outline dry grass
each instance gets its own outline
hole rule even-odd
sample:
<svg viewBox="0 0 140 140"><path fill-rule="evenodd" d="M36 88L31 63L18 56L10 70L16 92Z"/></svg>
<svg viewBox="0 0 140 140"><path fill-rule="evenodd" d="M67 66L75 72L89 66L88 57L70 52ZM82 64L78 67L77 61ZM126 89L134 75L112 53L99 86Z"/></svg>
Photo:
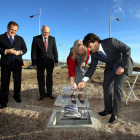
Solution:
<svg viewBox="0 0 140 140"><path fill-rule="evenodd" d="M22 74L22 78L21 95L22 103L16 103L12 97L13 95L13 80L11 80L10 85L10 89L8 107L4 109L0 110L0 139L27 140L92 140L96 139L103 140L118 140L123 139L130 140L134 139L135 140L140 140L140 101L135 100L133 96L131 95L127 106L125 102L129 92L129 88L126 82L124 86L124 90L126 94L123 98L118 121L115 125L107 124L110 116L102 117L97 114L104 109L104 105L102 85L103 79L103 69L98 69L86 85L89 95L89 100L90 106L89 110L92 110L93 114L96 124L96 128L79 128L69 129L71 128L63 129L50 129L46 128L48 122L53 110L60 110L60 107L53 106L55 101L48 98L46 98L42 101L38 101L39 95L38 86L36 76L36 70L31 70L23 69ZM63 86L70 86L70 82L68 78L68 74L67 69L55 68L53 77L54 81L53 91L53 95L57 97L61 93ZM140 97L140 77L139 77L136 84L134 88L134 92L139 99ZM131 83L133 83L135 76L131 76L128 78Z"/></svg>

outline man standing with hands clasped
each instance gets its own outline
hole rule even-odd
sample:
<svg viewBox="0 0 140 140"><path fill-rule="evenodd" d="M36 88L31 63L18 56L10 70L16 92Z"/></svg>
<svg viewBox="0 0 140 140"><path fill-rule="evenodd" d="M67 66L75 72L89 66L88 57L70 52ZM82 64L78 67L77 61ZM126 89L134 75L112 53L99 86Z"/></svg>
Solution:
<svg viewBox="0 0 140 140"><path fill-rule="evenodd" d="M13 21L11 21L10 23L9 21L7 28L7 32L1 35L0 36L0 45L1 63L1 84L0 103L0 109L6 108L7 106L9 91L9 89L11 70L13 74L14 84L14 95L13 97L17 103L19 103L23 101L20 99L21 81L21 73L23 64L22 55L24 55L27 51L26 45L22 37L21 37L17 35L16 34L19 27L17 23Z"/></svg>
<svg viewBox="0 0 140 140"><path fill-rule="evenodd" d="M86 81L91 77L95 70L97 63L98 65L98 60L106 63L104 74L103 91L104 89L104 107L105 105L104 111L97 113L101 116L105 116L109 114L112 114L110 120L109 118L109 123L113 123L117 122L118 115L120 106L121 104L123 93L123 85L125 80L127 76L131 74L133 69L133 62L130 56L131 52L131 49L125 44L118 40L114 38L110 38L102 40L96 35L92 33L88 33L84 38L83 42L85 46L90 49L89 50L91 55L91 62L90 66L83 79L78 85L78 88L83 88ZM112 89L114 86L114 96L113 107L112 104Z"/></svg>
<svg viewBox="0 0 140 140"><path fill-rule="evenodd" d="M32 64L34 69L37 70L37 77L39 88L40 96L39 100L43 100L43 98L48 97L50 97L50 99L54 99L55 98L52 94L53 79L52 78L54 66L58 66L58 54L55 39L53 36L50 36L50 28L48 26L44 25L41 30L42 34L43 35L36 36L33 38L31 54ZM47 73L46 77L46 81L47 95L45 92L45 83L44 74L45 68Z"/></svg>

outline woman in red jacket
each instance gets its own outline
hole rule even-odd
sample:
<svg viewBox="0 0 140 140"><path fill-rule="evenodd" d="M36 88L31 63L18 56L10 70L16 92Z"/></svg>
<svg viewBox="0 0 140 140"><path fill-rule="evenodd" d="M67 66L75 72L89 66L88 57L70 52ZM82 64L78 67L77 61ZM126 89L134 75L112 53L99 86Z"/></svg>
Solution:
<svg viewBox="0 0 140 140"><path fill-rule="evenodd" d="M74 42L74 46L70 49L70 53L68 57L67 56L67 60L68 72L71 83L71 87L73 88L77 88L78 83L83 79L84 75L85 74L87 69L86 70L86 65L89 59L90 55L89 51L83 44L82 40L79 39ZM83 96L82 98L82 94L78 94L78 97L81 103L84 103ZM76 100L75 95L72 94L71 97L72 102L75 103L76 103Z"/></svg>

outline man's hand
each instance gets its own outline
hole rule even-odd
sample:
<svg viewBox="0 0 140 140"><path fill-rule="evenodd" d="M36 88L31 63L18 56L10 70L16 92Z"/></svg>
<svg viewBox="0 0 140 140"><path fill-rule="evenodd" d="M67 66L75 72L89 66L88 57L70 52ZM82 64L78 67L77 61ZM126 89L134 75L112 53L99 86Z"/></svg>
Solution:
<svg viewBox="0 0 140 140"><path fill-rule="evenodd" d="M8 49L6 50L6 54L13 54L14 52L14 48L10 49Z"/></svg>
<svg viewBox="0 0 140 140"><path fill-rule="evenodd" d="M82 80L78 85L77 89L78 88L79 89L84 87L85 83L86 82Z"/></svg>
<svg viewBox="0 0 140 140"><path fill-rule="evenodd" d="M55 67L59 66L58 65L58 63L55 63Z"/></svg>
<svg viewBox="0 0 140 140"><path fill-rule="evenodd" d="M124 68L118 67L116 73L116 75L120 75L124 72Z"/></svg>
<svg viewBox="0 0 140 140"><path fill-rule="evenodd" d="M33 69L37 70L37 65L35 65L34 64Z"/></svg>
<svg viewBox="0 0 140 140"><path fill-rule="evenodd" d="M20 55L22 53L19 51L14 50L13 53L15 55Z"/></svg>
<svg viewBox="0 0 140 140"><path fill-rule="evenodd" d="M84 67L85 66L85 62L83 62L80 67Z"/></svg>

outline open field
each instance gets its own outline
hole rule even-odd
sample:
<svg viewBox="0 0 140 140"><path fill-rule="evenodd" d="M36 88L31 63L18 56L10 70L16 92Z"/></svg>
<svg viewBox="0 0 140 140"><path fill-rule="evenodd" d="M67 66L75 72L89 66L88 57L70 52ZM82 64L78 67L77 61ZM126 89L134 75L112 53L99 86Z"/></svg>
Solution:
<svg viewBox="0 0 140 140"><path fill-rule="evenodd" d="M96 128L79 128L69 129L71 128L63 129L51 129L46 128L48 122L53 110L60 110L60 107L53 106L55 101L46 97L43 101L38 101L39 96L38 85L36 77L36 71L32 69L23 69L22 73L22 77L21 94L22 103L16 103L12 96L13 96L13 80L11 80L10 85L10 89L8 107L4 109L0 110L0 139L4 139L6 140L10 139L17 140L61 140L97 140L95 139L104 140L140 140L140 101L135 100L133 96L131 95L127 106L126 104L126 100L130 90L127 83L124 84L124 89L125 95L123 99L119 115L118 123L112 125L107 123L111 115L103 117L99 116L98 113L99 111L103 111L104 107L104 102L102 85L103 79L103 68L101 68L96 70L95 74L92 77L86 84L86 88L88 92L89 102L90 106L89 110L91 110L93 114L96 124ZM64 70L58 67L54 69L53 81L54 81L53 91L53 95L56 97L61 94L62 88L65 86L70 86L70 81L68 77L68 72L66 68ZM136 84L134 88L134 92L137 98L140 98L140 77L139 77ZM132 84L136 76L129 76L128 79L130 82Z"/></svg>

